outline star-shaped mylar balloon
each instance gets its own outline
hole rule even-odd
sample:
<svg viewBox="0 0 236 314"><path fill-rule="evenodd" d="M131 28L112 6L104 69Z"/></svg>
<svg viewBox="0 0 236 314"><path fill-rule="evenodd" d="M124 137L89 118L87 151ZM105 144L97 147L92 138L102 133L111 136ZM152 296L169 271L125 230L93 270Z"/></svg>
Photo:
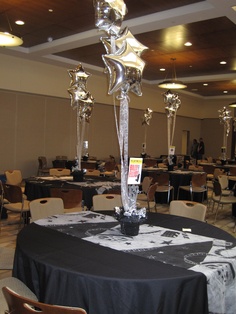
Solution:
<svg viewBox="0 0 236 314"><path fill-rule="evenodd" d="M78 105L78 101L83 100L85 100L87 97L88 92L82 87L77 85L74 85L69 88L68 87L68 92L70 96L71 100L71 104L72 108L76 108Z"/></svg>
<svg viewBox="0 0 236 314"><path fill-rule="evenodd" d="M142 124L143 125L150 125L150 121L152 117L152 111L153 113L152 109L148 108L147 108L144 113Z"/></svg>
<svg viewBox="0 0 236 314"><path fill-rule="evenodd" d="M142 73L145 66L145 62L139 57L128 43L124 41L124 44L120 50L115 54L105 55L102 56L104 62L108 70L110 78L109 83L109 89L108 93L111 94L119 90L120 88L123 92L128 93L129 90L141 97L142 94L141 89L141 83Z"/></svg>
<svg viewBox="0 0 236 314"><path fill-rule="evenodd" d="M89 79L90 73L84 71L84 69L82 65L80 64L74 69L72 69L68 70L68 73L71 79L70 86L77 84L84 88L86 88L87 81L88 77Z"/></svg>
<svg viewBox="0 0 236 314"><path fill-rule="evenodd" d="M140 56L141 56L144 51L148 49L148 47L147 47L142 44L135 38L127 27L126 27L119 38L117 38L115 42L118 48L120 48L125 40L128 42L135 52L137 54Z"/></svg>
<svg viewBox="0 0 236 314"><path fill-rule="evenodd" d="M127 9L125 4L123 0L94 0L95 16L95 24L100 30L104 30L105 31L109 34L111 34L115 35L119 33L122 22L126 13L127 13Z"/></svg>
<svg viewBox="0 0 236 314"><path fill-rule="evenodd" d="M128 28L125 28L121 35L119 33L120 37L117 37L114 42L115 45L115 47L113 47L114 45L112 45L111 40L113 40L107 37L102 37L101 40L106 50L107 54L115 53L118 49L120 49L125 41L130 45L138 56L141 56L144 51L148 49L149 48L145 46L140 43L132 34L129 30Z"/></svg>

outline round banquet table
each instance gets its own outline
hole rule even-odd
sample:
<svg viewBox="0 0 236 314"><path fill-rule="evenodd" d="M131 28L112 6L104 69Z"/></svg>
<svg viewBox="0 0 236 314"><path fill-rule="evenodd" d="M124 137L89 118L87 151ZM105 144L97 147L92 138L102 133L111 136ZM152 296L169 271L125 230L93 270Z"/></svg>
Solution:
<svg viewBox="0 0 236 314"><path fill-rule="evenodd" d="M29 201L40 198L51 197L50 188L76 189L80 189L83 193L83 197L84 205L89 209L93 206L92 200L93 196L98 194L96 189L99 187L89 186L89 183L97 182L98 181L106 183L107 182L111 182L115 184L117 181L117 186L112 188L119 190L120 188L120 180L112 178L100 177L96 178L87 176L82 183L88 182L87 186L81 185L80 186L78 181L76 186L72 182L58 179L52 180L45 180L47 179L41 180L30 178L25 180L25 193ZM102 193L109 193L109 190L108 190Z"/></svg>
<svg viewBox="0 0 236 314"><path fill-rule="evenodd" d="M200 314L208 313L207 281L204 273L196 272L120 251L101 246L47 227L32 223L20 231L18 235L14 262L13 275L23 281L31 290L35 292L40 301L48 303L82 307L90 314L152 314L156 313L177 314ZM192 228L192 233L232 241L236 241L233 237L219 229L210 225L192 219L150 212L147 223L181 231L183 227Z"/></svg>

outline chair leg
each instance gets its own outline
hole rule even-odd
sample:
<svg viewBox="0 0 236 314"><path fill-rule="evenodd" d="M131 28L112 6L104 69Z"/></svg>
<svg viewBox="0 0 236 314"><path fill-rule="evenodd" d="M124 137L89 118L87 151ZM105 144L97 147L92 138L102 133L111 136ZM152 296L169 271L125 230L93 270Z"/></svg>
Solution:
<svg viewBox="0 0 236 314"><path fill-rule="evenodd" d="M216 210L214 224L216 221L218 212L220 204L219 202Z"/></svg>

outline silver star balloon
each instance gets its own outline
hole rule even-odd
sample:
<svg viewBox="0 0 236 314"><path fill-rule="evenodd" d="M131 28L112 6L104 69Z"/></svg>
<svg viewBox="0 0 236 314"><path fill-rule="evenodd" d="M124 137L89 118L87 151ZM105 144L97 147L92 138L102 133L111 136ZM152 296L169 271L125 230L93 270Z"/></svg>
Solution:
<svg viewBox="0 0 236 314"><path fill-rule="evenodd" d="M148 108L147 108L144 113L142 124L143 125L150 125L150 122L152 117L152 113L153 113L152 109Z"/></svg>
<svg viewBox="0 0 236 314"><path fill-rule="evenodd" d="M102 57L105 64L108 70L110 78L109 83L109 89L108 93L111 94L121 89L126 93L130 90L131 91L139 96L143 95L142 94L141 89L141 81L143 70L145 66L145 62L136 54L130 45L126 41L120 50L116 54L104 55Z"/></svg>
<svg viewBox="0 0 236 314"><path fill-rule="evenodd" d="M70 94L71 102L71 106L74 108L76 108L78 104L78 101L86 99L88 93L83 87L76 85L72 85L68 90L69 96Z"/></svg>
<svg viewBox="0 0 236 314"><path fill-rule="evenodd" d="M71 86L76 84L80 85L84 88L86 88L87 81L90 75L90 73L84 71L84 69L82 65L80 64L75 68L77 69L72 69L68 70L68 73L71 79L70 86L71 84Z"/></svg>
<svg viewBox="0 0 236 314"><path fill-rule="evenodd" d="M107 37L102 37L101 40L106 50L107 54L115 53L116 50L120 49L125 41L130 44L130 45L138 56L141 56L144 51L148 49L149 48L143 45L137 40L136 39L126 27L125 29L121 35L120 37L116 38L114 42L115 46L115 47L111 44L111 39Z"/></svg>
<svg viewBox="0 0 236 314"><path fill-rule="evenodd" d="M126 13L127 13L127 9L125 4L123 0L94 0L95 16L95 26L99 28L101 30L105 31L110 35L116 35L119 33L122 22Z"/></svg>

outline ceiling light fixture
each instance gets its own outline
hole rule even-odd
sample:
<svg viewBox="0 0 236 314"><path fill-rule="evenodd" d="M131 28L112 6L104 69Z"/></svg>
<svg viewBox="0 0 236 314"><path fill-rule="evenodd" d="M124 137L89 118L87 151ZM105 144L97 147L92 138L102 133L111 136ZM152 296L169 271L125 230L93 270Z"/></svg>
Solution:
<svg viewBox="0 0 236 314"><path fill-rule="evenodd" d="M10 32L5 30L4 31L0 30L0 46L5 47L10 47L19 46L23 44L23 42L22 38L19 37L14 34L13 33L11 25L9 20L6 14L6 17L8 24Z"/></svg>
<svg viewBox="0 0 236 314"><path fill-rule="evenodd" d="M166 89L182 89L188 87L181 81L177 80L175 65L175 62L176 58L171 58L172 64L172 79L166 80L165 80L159 84L158 83L158 87Z"/></svg>
<svg viewBox="0 0 236 314"><path fill-rule="evenodd" d="M229 107L236 108L236 101L232 102L234 103L229 104Z"/></svg>

